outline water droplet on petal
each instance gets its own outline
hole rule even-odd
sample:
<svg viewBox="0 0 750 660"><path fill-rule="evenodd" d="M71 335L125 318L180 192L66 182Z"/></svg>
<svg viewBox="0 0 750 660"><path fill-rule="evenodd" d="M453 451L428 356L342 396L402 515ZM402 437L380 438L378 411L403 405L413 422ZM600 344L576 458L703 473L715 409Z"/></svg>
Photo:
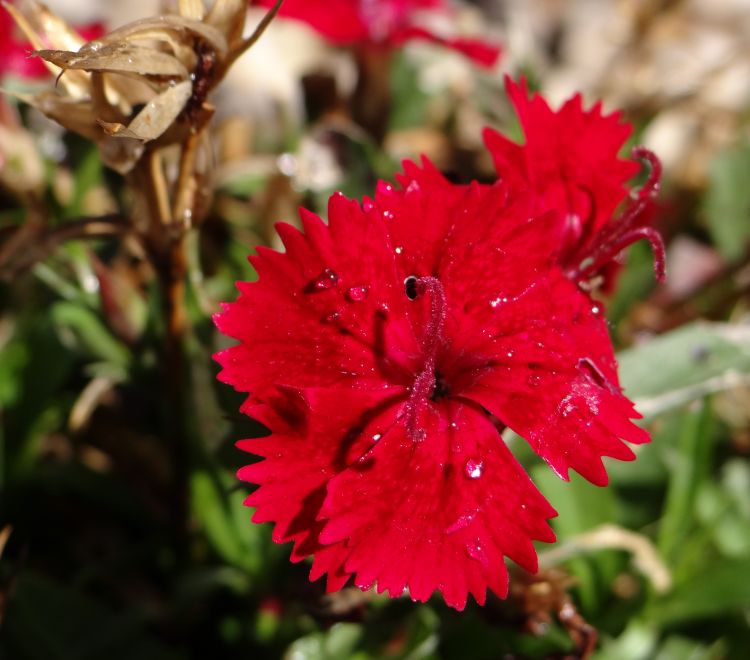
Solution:
<svg viewBox="0 0 750 660"><path fill-rule="evenodd" d="M382 212L382 216L384 220L391 220L395 217L393 213L389 210L386 210Z"/></svg>
<svg viewBox="0 0 750 660"><path fill-rule="evenodd" d="M330 268L326 268L321 273L312 283L313 289L317 291L322 291L330 289L338 284L340 280L339 276Z"/></svg>
<svg viewBox="0 0 750 660"><path fill-rule="evenodd" d="M337 311L333 311L324 317L323 321L327 323L333 323L339 319L341 314Z"/></svg>
<svg viewBox="0 0 750 660"><path fill-rule="evenodd" d="M541 384L542 380L542 376L536 373L532 373L527 378L527 383L532 387L537 387Z"/></svg>
<svg viewBox="0 0 750 660"><path fill-rule="evenodd" d="M508 358L512 358L514 355L514 351L512 350L508 350L506 354L506 355Z"/></svg>
<svg viewBox="0 0 750 660"><path fill-rule="evenodd" d="M368 291L367 287L363 286L355 286L347 290L346 296L350 301L355 302L360 302L364 301L367 297Z"/></svg>
<svg viewBox="0 0 750 660"><path fill-rule="evenodd" d="M362 204L363 210L366 212L370 211L374 208L374 204L372 200L371 199L366 197L363 201Z"/></svg>
<svg viewBox="0 0 750 660"><path fill-rule="evenodd" d="M446 534L452 534L457 532L467 527L472 523L475 518L478 511L474 510L462 515L454 522L446 528Z"/></svg>
<svg viewBox="0 0 750 660"><path fill-rule="evenodd" d="M483 461L471 458L466 461L464 468L465 475L469 478L473 479L477 479L482 476L483 471L484 467L483 465Z"/></svg>
<svg viewBox="0 0 750 660"><path fill-rule="evenodd" d="M504 296L498 296L490 301L490 303L489 303L492 308L496 308L502 304L504 304L508 302L508 298Z"/></svg>
<svg viewBox="0 0 750 660"><path fill-rule="evenodd" d="M379 441L382 437L382 434L380 433L376 433L372 435L372 441L375 442Z"/></svg>
<svg viewBox="0 0 750 660"><path fill-rule="evenodd" d="M396 254L400 255L403 251L405 249L401 246L397 246L394 250Z"/></svg>
<svg viewBox="0 0 750 660"><path fill-rule="evenodd" d="M469 557L480 562L485 568L489 567L489 560L483 547L479 539L475 539L475 540L466 544L465 548Z"/></svg>
<svg viewBox="0 0 750 660"><path fill-rule="evenodd" d="M595 305L591 307L591 313L598 316L601 312L601 308L599 306Z"/></svg>

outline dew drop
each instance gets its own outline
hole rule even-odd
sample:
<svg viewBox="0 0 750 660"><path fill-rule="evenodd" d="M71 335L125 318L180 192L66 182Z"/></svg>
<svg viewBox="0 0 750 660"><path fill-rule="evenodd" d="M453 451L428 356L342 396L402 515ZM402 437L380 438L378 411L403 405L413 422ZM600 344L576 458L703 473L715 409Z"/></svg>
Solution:
<svg viewBox="0 0 750 660"><path fill-rule="evenodd" d="M502 304L504 304L508 302L508 298L503 296L499 296L499 297L492 299L489 304L492 308L496 308Z"/></svg>
<svg viewBox="0 0 750 660"><path fill-rule="evenodd" d="M489 567L489 561L485 551L479 539L473 541L466 544L465 548L469 557L481 563L485 567Z"/></svg>
<svg viewBox="0 0 750 660"><path fill-rule="evenodd" d="M477 479L482 476L483 471L484 467L483 465L483 461L471 458L466 461L464 468L464 472L466 476L471 479Z"/></svg>
<svg viewBox="0 0 750 660"><path fill-rule="evenodd" d="M324 322L329 323L333 323L339 319L341 314L337 311L333 311L324 317Z"/></svg>
<svg viewBox="0 0 750 660"><path fill-rule="evenodd" d="M397 255L399 255L403 253L404 248L401 246L397 246L394 250Z"/></svg>
<svg viewBox="0 0 750 660"><path fill-rule="evenodd" d="M445 529L446 534L453 534L469 526L474 520L478 511L474 510L462 515Z"/></svg>
<svg viewBox="0 0 750 660"><path fill-rule="evenodd" d="M384 220L391 220L395 217L393 213L389 210L386 210L382 212L382 216Z"/></svg>
<svg viewBox="0 0 750 660"><path fill-rule="evenodd" d="M368 291L367 287L363 286L356 286L348 289L346 295L347 299L353 302L360 302L364 301L367 297Z"/></svg>
<svg viewBox="0 0 750 660"><path fill-rule="evenodd" d="M591 312L596 316L600 315L601 313L601 309L599 306L595 305L591 307Z"/></svg>
<svg viewBox="0 0 750 660"><path fill-rule="evenodd" d="M330 268L326 268L321 273L313 282L312 285L313 289L317 291L322 291L330 289L338 284L340 280L339 276Z"/></svg>
<svg viewBox="0 0 750 660"><path fill-rule="evenodd" d="M528 385L532 387L537 387L541 384L542 380L542 375L534 373L527 376L527 381Z"/></svg>
<svg viewBox="0 0 750 660"><path fill-rule="evenodd" d="M380 433L376 433L372 435L372 441L375 442L379 441L382 437L382 434Z"/></svg>
<svg viewBox="0 0 750 660"><path fill-rule="evenodd" d="M371 211L374 207L374 204L371 199L367 198L365 198L362 203L363 210L367 212Z"/></svg>
<svg viewBox="0 0 750 660"><path fill-rule="evenodd" d="M514 355L514 351L512 350L508 350L506 354L506 355L508 358L512 358Z"/></svg>

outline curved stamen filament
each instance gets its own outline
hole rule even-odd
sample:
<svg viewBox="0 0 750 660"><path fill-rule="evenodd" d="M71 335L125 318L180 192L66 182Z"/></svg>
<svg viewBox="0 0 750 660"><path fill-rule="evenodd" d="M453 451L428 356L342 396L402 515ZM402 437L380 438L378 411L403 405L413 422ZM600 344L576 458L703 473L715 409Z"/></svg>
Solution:
<svg viewBox="0 0 750 660"><path fill-rule="evenodd" d="M659 194L662 171L662 166L661 162L653 152L641 146L637 146L632 149L631 154L634 159L645 161L648 165L650 170L647 180L637 192L637 199L654 198Z"/></svg>
<svg viewBox="0 0 750 660"><path fill-rule="evenodd" d="M644 239L648 241L653 251L655 276L659 282L663 282L666 275L664 243L658 231L647 225L652 201L659 192L662 167L656 155L643 147L635 147L632 152L633 157L641 159L648 164L650 171L646 182L634 195L633 199L619 219L612 220L600 230L590 251L589 257L569 274L577 281L589 279L627 247L638 240Z"/></svg>
<svg viewBox="0 0 750 660"><path fill-rule="evenodd" d="M407 431L412 440L418 441L424 439L424 429L418 428L417 424L419 412L424 404L433 394L436 384L436 365L437 355L442 338L447 309L447 303L444 289L442 284L436 277L427 276L417 279L416 284L417 297L429 292L430 298L430 317L421 341L424 355L424 366L416 378L412 386L409 398L405 405L405 423Z"/></svg>

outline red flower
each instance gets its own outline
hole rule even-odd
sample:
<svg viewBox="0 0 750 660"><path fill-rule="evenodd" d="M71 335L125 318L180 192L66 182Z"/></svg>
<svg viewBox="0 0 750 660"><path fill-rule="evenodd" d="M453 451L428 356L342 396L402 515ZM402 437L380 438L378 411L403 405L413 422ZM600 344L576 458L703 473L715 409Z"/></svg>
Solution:
<svg viewBox="0 0 750 660"><path fill-rule="evenodd" d="M635 157L646 160L651 168L650 178L619 218L614 213L629 195L628 181L638 173L640 166L636 161L620 159L618 155L632 132L632 125L622 122L620 112L602 115L601 101L584 111L580 94L574 95L555 113L543 98L536 94L530 98L524 80L519 85L506 76L506 90L517 112L525 137L525 144L518 145L493 129L484 129L484 140L493 158L498 175L511 186L535 191L541 208L556 210L563 226L563 237L560 248L560 261L572 280L585 281L598 274L607 273L609 285L614 271L611 263L626 246L642 237L648 239L654 251L657 279L664 278L664 249L660 236L650 225L654 212L652 200L658 190L661 168L656 156L642 148L632 151Z"/></svg>
<svg viewBox="0 0 750 660"><path fill-rule="evenodd" d="M293 542L292 561L313 555L311 579L328 574L328 591L338 589L352 576L357 586L400 595L406 587L413 599L423 601L439 590L449 605L462 610L470 593L483 604L487 587L503 598L508 591L504 555L533 572L538 566L532 540L552 542L555 537L545 520L556 515L506 447L499 433L507 426L520 433L563 479L571 467L598 485L608 480L600 457L634 458L622 439L636 443L648 442L648 435L629 420L637 415L621 392L606 323L588 297L564 276L555 259L561 228L554 213L535 214L535 199L502 183L487 187L451 185L427 162L423 169L408 163L399 189L380 183L375 199L360 204L335 194L328 207L329 224L302 210L303 233L284 223L278 227L286 253L261 248L251 260L259 275L257 283L239 283L241 295L215 318L218 328L241 343L216 355L223 368L218 378L249 395L241 410L269 427L269 437L241 441L237 446L264 459L240 470L239 477L260 486L246 501L255 508L254 522L275 522L274 541Z"/></svg>
<svg viewBox="0 0 750 660"><path fill-rule="evenodd" d="M364 43L397 47L412 39L421 39L441 44L458 51L480 64L488 67L494 65L500 54L500 47L476 39L442 37L419 25L419 13L429 11L446 13L450 8L447 0L285 0L280 9L279 15L305 22L334 45L347 46ZM256 4L266 7L274 6L276 0L256 0Z"/></svg>

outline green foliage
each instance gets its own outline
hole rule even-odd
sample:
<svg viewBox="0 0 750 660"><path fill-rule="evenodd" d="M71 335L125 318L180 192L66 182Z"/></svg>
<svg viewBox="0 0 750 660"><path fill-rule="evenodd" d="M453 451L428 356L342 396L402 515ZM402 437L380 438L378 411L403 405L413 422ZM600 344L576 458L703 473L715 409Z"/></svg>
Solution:
<svg viewBox="0 0 750 660"><path fill-rule="evenodd" d="M739 260L747 248L750 237L750 177L750 145L746 142L732 147L718 154L711 163L709 188L705 199L704 210L708 226L717 248L731 262Z"/></svg>

